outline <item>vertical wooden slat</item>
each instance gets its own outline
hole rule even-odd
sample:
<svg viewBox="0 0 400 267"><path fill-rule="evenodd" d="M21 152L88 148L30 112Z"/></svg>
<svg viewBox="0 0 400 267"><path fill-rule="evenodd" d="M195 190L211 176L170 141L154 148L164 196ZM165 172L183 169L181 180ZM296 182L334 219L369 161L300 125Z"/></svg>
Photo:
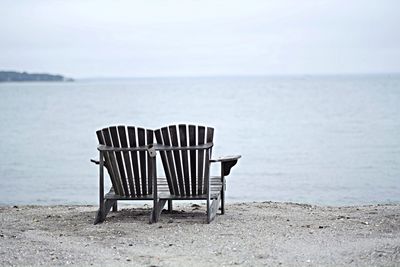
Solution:
<svg viewBox="0 0 400 267"><path fill-rule="evenodd" d="M164 167L164 171L166 176L167 181L170 192L170 194L174 194L174 189L172 185L171 177L171 173L169 169L169 166L167 160L166 152L164 151L160 151L160 154L162 162ZM164 142L162 138L161 130L159 129L155 131L155 136L158 144L164 145Z"/></svg>
<svg viewBox="0 0 400 267"><path fill-rule="evenodd" d="M110 177L112 182L115 193L122 196L124 195L123 186L122 188L121 181L119 171L117 166L117 162L115 156L113 152L106 152L104 153L106 160L107 161L108 161L109 166L112 166L114 177ZM112 144L110 132L108 128L103 128L102 131L104 139L105 145L110 146L112 146Z"/></svg>
<svg viewBox="0 0 400 267"><path fill-rule="evenodd" d="M134 188L133 177L132 164L129 156L129 152L125 151L123 152L122 152L124 160L126 172L126 179L128 183L130 194L130 196L134 197L134 192L135 192ZM119 126L117 127L120 141L121 147L126 148L128 147L127 136L125 128L125 126Z"/></svg>
<svg viewBox="0 0 400 267"><path fill-rule="evenodd" d="M175 163L176 173L179 185L179 191L181 196L185 196L184 183L183 178L181 160L181 154L179 150L177 150L173 152ZM178 139L177 128L174 124L173 126L169 126L169 131L170 133L172 146L179 147L179 143Z"/></svg>
<svg viewBox="0 0 400 267"><path fill-rule="evenodd" d="M198 153L198 164L197 162L198 170L198 193L199 195L203 194L204 190L203 191L204 179L204 172L203 174L204 166L204 150L199 150ZM198 145L202 145L204 144L205 136L205 127L202 126L198 126Z"/></svg>
<svg viewBox="0 0 400 267"><path fill-rule="evenodd" d="M206 151L208 158L208 160L206 157L205 164L205 175L206 179L209 179L209 173L210 165L209 161L212 157L212 147ZM214 132L214 128L210 127L207 127L206 136L206 143L213 143Z"/></svg>
<svg viewBox="0 0 400 267"><path fill-rule="evenodd" d="M174 189L173 190L175 195L180 195L178 185L176 172L173 159L172 152L170 151L166 151L167 159L168 164L171 176L171 181ZM164 144L168 146L171 146L170 137L169 132L167 127L162 127L161 130L163 138Z"/></svg>
<svg viewBox="0 0 400 267"><path fill-rule="evenodd" d="M95 132L97 133L96 134L100 145L105 145L104 139L102 133L102 132L103 131L99 130Z"/></svg>
<svg viewBox="0 0 400 267"><path fill-rule="evenodd" d="M122 185L124 189L124 195L128 197L130 196L129 191L127 183L123 160L122 156L122 152L120 152L116 151L115 154L119 171L122 184ZM120 146L119 140L118 137L117 128L114 126L113 126L109 128L110 130L112 140L113 144L113 147L119 148Z"/></svg>
<svg viewBox="0 0 400 267"><path fill-rule="evenodd" d="M214 128L210 127L207 127L207 131L206 140L207 143L213 143L214 132ZM210 159L212 158L212 148L209 149Z"/></svg>
<svg viewBox="0 0 400 267"><path fill-rule="evenodd" d="M195 150L191 150L189 154L190 154L190 165L191 171L190 169L191 179L192 191L192 195L197 195L196 173L196 164L197 166L196 152ZM196 127L193 125L189 125L189 145L192 146L196 146Z"/></svg>
<svg viewBox="0 0 400 267"><path fill-rule="evenodd" d="M210 148L205 151L205 156L204 173L204 187L203 194L205 194L209 192L210 188L209 174L210 164L211 148Z"/></svg>
<svg viewBox="0 0 400 267"><path fill-rule="evenodd" d="M186 150L181 152L182 157L183 173L184 177L185 191L187 196L190 196L190 181L188 159L188 150L187 152ZM187 145L187 132L186 125L179 125L179 132L180 142L182 147L186 147Z"/></svg>
<svg viewBox="0 0 400 267"><path fill-rule="evenodd" d="M103 154L105 160L104 163L104 167L106 167L107 171L112 182L113 187L115 188L114 185L114 181L116 178L114 171L110 163L110 158L109 160L108 154L104 153ZM104 136L103 138L102 130L98 130L97 132L96 130L96 134L100 145L105 145Z"/></svg>
<svg viewBox="0 0 400 267"><path fill-rule="evenodd" d="M141 191L142 195L148 194L147 193L146 174L146 152L144 151L140 151L139 153L140 165L141 185ZM138 145L140 146L144 146L146 144L145 139L145 129L141 128L137 128L138 141Z"/></svg>
<svg viewBox="0 0 400 267"><path fill-rule="evenodd" d="M139 163L137 153L136 151L131 151L131 157L133 170L135 186L135 195L137 196L141 194L140 188L139 167L138 169ZM128 127L129 145L129 147L133 148L137 147L136 136L136 131L135 127Z"/></svg>
<svg viewBox="0 0 400 267"><path fill-rule="evenodd" d="M101 150L99 153L99 207L100 213L96 219L95 221L95 225L98 222L102 221L105 216L104 201L104 162L103 153Z"/></svg>
<svg viewBox="0 0 400 267"><path fill-rule="evenodd" d="M152 165L152 159L148 153L147 154L147 159L148 165L147 163L148 168L147 171L147 175L146 180L147 178L148 182L147 194L152 194L153 190L153 185L152 172L152 168L154 167L155 169L155 165L153 167ZM153 130L148 130L146 131L147 139L147 145L150 145L154 143L154 134Z"/></svg>
<svg viewBox="0 0 400 267"><path fill-rule="evenodd" d="M207 127L207 131L206 140L207 143L212 143L213 141L214 129L211 127Z"/></svg>

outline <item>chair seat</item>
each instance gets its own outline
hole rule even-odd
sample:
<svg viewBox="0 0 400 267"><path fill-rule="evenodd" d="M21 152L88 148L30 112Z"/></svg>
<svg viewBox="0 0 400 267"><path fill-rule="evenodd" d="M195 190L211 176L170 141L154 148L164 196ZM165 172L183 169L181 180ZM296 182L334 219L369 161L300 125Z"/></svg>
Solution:
<svg viewBox="0 0 400 267"><path fill-rule="evenodd" d="M186 196L177 196L170 193L167 181L165 177L159 177L158 180L158 185L157 187L159 199L187 200L202 200L207 199L207 194L200 195ZM116 195L112 186L110 190L105 196L105 199L120 200L153 200L153 194L146 195L142 195L131 197ZM223 185L221 179L221 177L217 176L210 177L211 191L211 199L217 199L221 192Z"/></svg>

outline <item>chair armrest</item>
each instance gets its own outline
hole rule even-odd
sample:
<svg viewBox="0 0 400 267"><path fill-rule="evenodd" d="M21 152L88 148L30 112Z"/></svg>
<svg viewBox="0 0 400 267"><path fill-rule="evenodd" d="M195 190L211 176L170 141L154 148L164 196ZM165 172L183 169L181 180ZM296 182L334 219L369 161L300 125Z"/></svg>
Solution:
<svg viewBox="0 0 400 267"><path fill-rule="evenodd" d="M91 162L97 165L101 164L100 163L99 161L94 159L90 159Z"/></svg>
<svg viewBox="0 0 400 267"><path fill-rule="evenodd" d="M211 159L210 162L225 162L237 160L242 157L240 156L242 155L228 155L230 156L225 156L214 159Z"/></svg>
<svg viewBox="0 0 400 267"><path fill-rule="evenodd" d="M241 155L231 155L233 156L229 156L219 157L220 158L210 160L211 163L220 162L221 164L221 172L222 176L228 176L230 173L231 168L236 165L236 164L241 157Z"/></svg>

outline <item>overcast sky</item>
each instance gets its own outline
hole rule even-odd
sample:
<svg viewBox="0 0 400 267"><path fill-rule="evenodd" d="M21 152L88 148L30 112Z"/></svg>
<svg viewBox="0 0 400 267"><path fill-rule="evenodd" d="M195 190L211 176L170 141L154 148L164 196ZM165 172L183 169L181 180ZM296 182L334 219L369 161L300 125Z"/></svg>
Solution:
<svg viewBox="0 0 400 267"><path fill-rule="evenodd" d="M144 1L57 0L8 1L0 0L0 70L59 73L76 78L95 77L179 76L230 75L313 74L338 73L373 73L400 72L400 1L375 0L325 1L271 0L255 1L249 0L237 1L233 0L191 1L148 0Z"/></svg>

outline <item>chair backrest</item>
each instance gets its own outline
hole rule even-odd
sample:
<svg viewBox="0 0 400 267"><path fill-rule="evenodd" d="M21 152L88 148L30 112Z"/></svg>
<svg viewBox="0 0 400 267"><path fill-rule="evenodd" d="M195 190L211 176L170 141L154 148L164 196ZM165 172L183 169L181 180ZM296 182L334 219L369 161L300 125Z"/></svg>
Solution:
<svg viewBox="0 0 400 267"><path fill-rule="evenodd" d="M196 196L206 194L209 176L209 163L211 156L211 148L206 150L189 150L160 151L161 157L169 188L170 193L176 196ZM213 142L214 129L209 127L179 124L181 125L172 125L155 130L155 136L158 144L176 147L182 147L195 146Z"/></svg>
<svg viewBox="0 0 400 267"><path fill-rule="evenodd" d="M150 166L150 157L147 151L133 151L129 152L125 151L104 151L105 165L109 174L115 193L118 195L132 198L152 194L152 182ZM153 130L141 128L136 128L132 126L112 126L103 129L96 132L98 138L99 144L117 148L132 148L152 144L154 143L154 134Z"/></svg>

